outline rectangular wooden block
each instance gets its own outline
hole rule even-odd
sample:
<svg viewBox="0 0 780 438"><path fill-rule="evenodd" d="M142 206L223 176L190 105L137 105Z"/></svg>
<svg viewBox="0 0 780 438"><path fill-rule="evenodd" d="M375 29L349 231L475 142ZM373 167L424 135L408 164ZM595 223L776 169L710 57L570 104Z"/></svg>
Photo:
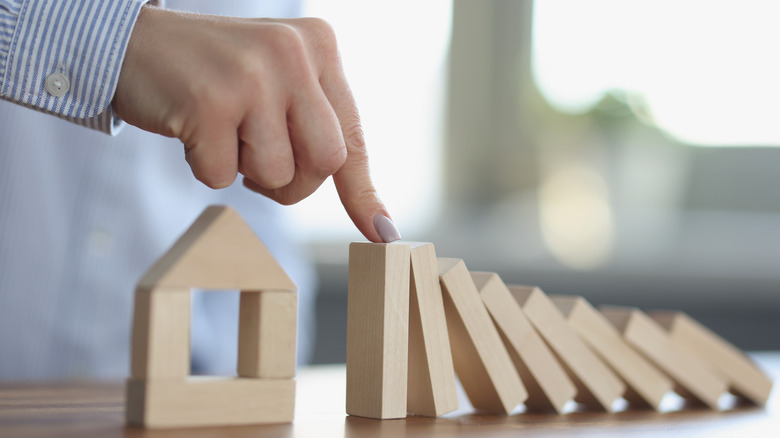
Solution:
<svg viewBox="0 0 780 438"><path fill-rule="evenodd" d="M664 395L673 389L673 382L625 342L615 327L584 298L575 296L552 295L550 298L564 315L569 323L588 346L621 377L628 386L630 390L625 398L631 402L640 401L658 410Z"/></svg>
<svg viewBox="0 0 780 438"><path fill-rule="evenodd" d="M724 379L735 393L744 397L761 406L765 405L769 397L772 386L772 380L748 357L736 347L718 335L683 312L669 311L658 311L649 313L653 319L666 329L672 342L682 349L689 351L714 370L717 375Z"/></svg>
<svg viewBox="0 0 780 438"><path fill-rule="evenodd" d="M576 396L577 389L558 361L532 326L505 284L497 274L485 272L471 272L471 276L485 305L501 335L502 340L529 394L525 404L527 409L533 411L543 411L554 410L561 414L565 404Z"/></svg>
<svg viewBox="0 0 780 438"><path fill-rule="evenodd" d="M443 291L445 312L450 338L454 367L459 379L474 408L481 411L506 414L510 414L516 406L526 400L528 395L523 385L511 359L463 261L459 259L438 258L438 270Z"/></svg>
<svg viewBox="0 0 780 438"><path fill-rule="evenodd" d="M626 386L582 341L560 311L545 293L537 287L529 286L509 286L510 291L521 307L527 317L560 360L574 382L578 389L577 402L595 405L612 412L614 401L624 394Z"/></svg>
<svg viewBox="0 0 780 438"><path fill-rule="evenodd" d="M409 332L407 412L417 415L436 417L452 411L458 408L457 390L443 301L434 246L430 243L410 243L411 255L411 271L409 319Z"/></svg>
<svg viewBox="0 0 780 438"><path fill-rule="evenodd" d="M151 290L141 289L136 290L133 319L131 375L135 379L150 378L184 378L190 374L190 311L191 293L189 289L156 288Z"/></svg>
<svg viewBox="0 0 780 438"><path fill-rule="evenodd" d="M186 379L169 379L145 380L127 379L126 410L127 423L131 425L154 428L217 426L292 422L294 414L295 381L291 379L268 379L192 377Z"/></svg>
<svg viewBox="0 0 780 438"><path fill-rule="evenodd" d="M410 246L405 243L374 243L354 242L350 245L349 260L347 335L347 382L346 409L348 414L379 419L402 418L406 416L407 400L410 258Z"/></svg>
<svg viewBox="0 0 780 438"><path fill-rule="evenodd" d="M238 346L238 359L237 372L240 377L270 378L293 378L295 373L297 313L297 294L289 291L266 291L254 292L242 291L240 295Z"/></svg>
<svg viewBox="0 0 780 438"><path fill-rule="evenodd" d="M681 387L675 389L683 396L692 396L713 409L718 409L720 397L727 391L726 383L712 372L705 364L688 352L674 344L661 326L645 314L637 309L628 307L601 307L602 314L621 332L625 340L672 378Z"/></svg>

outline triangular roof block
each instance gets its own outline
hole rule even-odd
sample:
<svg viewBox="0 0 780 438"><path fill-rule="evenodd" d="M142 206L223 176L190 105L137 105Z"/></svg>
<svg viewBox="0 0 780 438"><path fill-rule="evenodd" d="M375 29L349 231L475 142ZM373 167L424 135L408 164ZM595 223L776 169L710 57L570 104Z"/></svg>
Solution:
<svg viewBox="0 0 780 438"><path fill-rule="evenodd" d="M217 289L264 290L295 291L297 287L248 225L233 208L223 206L209 206L173 246L150 268L138 284L140 289L149 289L163 287Z"/></svg>

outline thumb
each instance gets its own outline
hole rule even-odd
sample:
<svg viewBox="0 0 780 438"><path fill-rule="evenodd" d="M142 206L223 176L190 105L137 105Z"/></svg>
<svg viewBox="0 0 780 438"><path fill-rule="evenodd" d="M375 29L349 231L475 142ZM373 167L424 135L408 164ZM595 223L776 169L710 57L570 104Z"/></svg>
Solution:
<svg viewBox="0 0 780 438"><path fill-rule="evenodd" d="M342 203L349 216L356 226L367 239L373 242L392 242L401 238L400 234L391 219L384 205L379 198L371 181L367 156L361 133L346 140L348 153L346 161L339 170L333 176L335 185Z"/></svg>

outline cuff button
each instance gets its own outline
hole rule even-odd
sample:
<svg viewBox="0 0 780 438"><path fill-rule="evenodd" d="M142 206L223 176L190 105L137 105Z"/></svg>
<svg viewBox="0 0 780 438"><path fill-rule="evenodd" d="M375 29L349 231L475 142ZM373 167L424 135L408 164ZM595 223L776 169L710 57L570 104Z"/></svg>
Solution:
<svg viewBox="0 0 780 438"><path fill-rule="evenodd" d="M47 76L45 82L45 88L47 92L51 95L55 97L59 97L64 95L68 92L70 85L68 78L64 74L57 72L58 73L53 73Z"/></svg>

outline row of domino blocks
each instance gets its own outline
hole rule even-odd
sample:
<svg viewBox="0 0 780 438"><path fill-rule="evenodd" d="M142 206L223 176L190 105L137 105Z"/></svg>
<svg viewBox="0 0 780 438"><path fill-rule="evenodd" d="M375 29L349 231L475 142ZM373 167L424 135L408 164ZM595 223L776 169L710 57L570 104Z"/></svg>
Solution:
<svg viewBox="0 0 780 438"><path fill-rule="evenodd" d="M470 272L461 259L437 258L432 243L398 242L387 244L355 242L350 245L349 260L347 350L347 414L378 419L405 418L408 414L437 417L457 409L456 374L473 407L480 412L510 414L522 402L528 411L562 411L570 400L610 413L619 398L660 410L662 398L671 391L717 410L721 396L730 391L758 405L766 404L773 382L742 352L680 311L647 313L631 307L603 307L597 310L580 296L547 296L539 287L506 285L496 273Z"/></svg>

